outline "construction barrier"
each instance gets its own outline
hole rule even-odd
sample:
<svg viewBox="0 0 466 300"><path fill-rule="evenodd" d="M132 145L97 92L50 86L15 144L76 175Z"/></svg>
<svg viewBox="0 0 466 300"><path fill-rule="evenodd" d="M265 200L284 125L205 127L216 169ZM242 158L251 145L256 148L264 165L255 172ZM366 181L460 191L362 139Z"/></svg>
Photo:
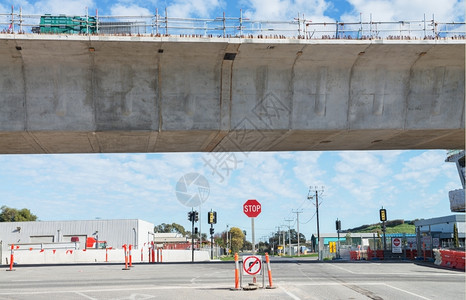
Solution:
<svg viewBox="0 0 466 300"><path fill-rule="evenodd" d="M439 250L441 257L440 262L440 266L458 269L465 270L465 252L461 251L445 250Z"/></svg>
<svg viewBox="0 0 466 300"><path fill-rule="evenodd" d="M132 267L132 246L130 243L129 248L129 267Z"/></svg>
<svg viewBox="0 0 466 300"><path fill-rule="evenodd" d="M410 249L406 249L406 258L413 260L417 257L417 250Z"/></svg>
<svg viewBox="0 0 466 300"><path fill-rule="evenodd" d="M125 263L125 268L121 269L124 270L131 270L128 267L128 258L127 245L125 244L121 247L124 249Z"/></svg>
<svg viewBox="0 0 466 300"><path fill-rule="evenodd" d="M238 253L235 253L234 259L235 261L235 285L234 290L241 290L240 286L239 273L239 258Z"/></svg>
<svg viewBox="0 0 466 300"><path fill-rule="evenodd" d="M163 248L157 248L157 263L160 263L158 262L162 263L162 258L163 260L162 254Z"/></svg>
<svg viewBox="0 0 466 300"><path fill-rule="evenodd" d="M14 244L11 244L10 262L9 269L6 270L8 271L14 271L13 267L14 261Z"/></svg>
<svg viewBox="0 0 466 300"><path fill-rule="evenodd" d="M154 263L155 263L155 245L153 241L151 244L151 252L150 257L152 258L151 262Z"/></svg>
<svg viewBox="0 0 466 300"><path fill-rule="evenodd" d="M269 285L265 288L270 289L274 289L275 287L273 285L272 278L272 274L271 270L269 257L268 253L265 253L266 261L268 272Z"/></svg>

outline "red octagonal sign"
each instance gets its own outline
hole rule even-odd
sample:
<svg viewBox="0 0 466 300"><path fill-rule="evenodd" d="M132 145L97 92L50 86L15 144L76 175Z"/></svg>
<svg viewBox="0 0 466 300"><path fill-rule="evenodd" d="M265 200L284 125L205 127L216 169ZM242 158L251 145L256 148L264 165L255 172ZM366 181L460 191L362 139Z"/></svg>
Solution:
<svg viewBox="0 0 466 300"><path fill-rule="evenodd" d="M253 218L258 216L261 212L261 205L258 201L254 199L250 199L245 202L243 206L243 212L249 217Z"/></svg>

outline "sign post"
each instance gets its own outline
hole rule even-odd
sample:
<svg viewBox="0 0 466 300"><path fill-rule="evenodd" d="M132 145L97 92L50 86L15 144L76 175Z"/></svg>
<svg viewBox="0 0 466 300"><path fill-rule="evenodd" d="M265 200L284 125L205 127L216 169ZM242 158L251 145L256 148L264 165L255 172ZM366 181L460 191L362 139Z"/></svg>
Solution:
<svg viewBox="0 0 466 300"><path fill-rule="evenodd" d="M252 251L254 255L255 253L255 237L254 222L254 218L258 216L261 212L261 205L258 201L254 199L251 199L246 201L243 205L243 211L247 216L251 218L252 241Z"/></svg>
<svg viewBox="0 0 466 300"><path fill-rule="evenodd" d="M217 222L217 213L213 211L212 212L212 208L210 212L208 212L208 224L212 225L211 226L210 228L211 242L211 259L213 259L213 239L214 231L213 224L216 224Z"/></svg>
<svg viewBox="0 0 466 300"><path fill-rule="evenodd" d="M383 208L379 210L380 220L381 222L382 220L382 224L383 238L384 239L383 241L384 251L386 251L386 239L385 230L386 232L385 223L386 219L387 221L387 216L386 209Z"/></svg>
<svg viewBox="0 0 466 300"><path fill-rule="evenodd" d="M393 238L392 239L392 253L402 253L402 246L401 239L397 237Z"/></svg>

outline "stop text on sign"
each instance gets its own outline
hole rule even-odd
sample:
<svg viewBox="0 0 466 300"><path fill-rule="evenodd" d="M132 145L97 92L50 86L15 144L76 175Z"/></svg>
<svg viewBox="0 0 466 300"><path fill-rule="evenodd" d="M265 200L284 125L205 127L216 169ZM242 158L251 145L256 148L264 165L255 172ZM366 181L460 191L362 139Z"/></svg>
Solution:
<svg viewBox="0 0 466 300"><path fill-rule="evenodd" d="M258 216L261 212L261 205L258 201L254 199L250 199L245 202L243 206L243 212L249 217L253 218Z"/></svg>
<svg viewBox="0 0 466 300"><path fill-rule="evenodd" d="M245 205L244 207L244 211L245 213L252 212L260 212L261 210L261 206L260 204L258 205Z"/></svg>

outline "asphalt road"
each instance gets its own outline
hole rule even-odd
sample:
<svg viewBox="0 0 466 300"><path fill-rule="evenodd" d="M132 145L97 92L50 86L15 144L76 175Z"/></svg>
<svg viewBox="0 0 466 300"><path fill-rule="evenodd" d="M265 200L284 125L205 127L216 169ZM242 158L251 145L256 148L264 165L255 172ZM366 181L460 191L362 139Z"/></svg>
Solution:
<svg viewBox="0 0 466 300"><path fill-rule="evenodd" d="M456 299L465 299L465 273L453 270L435 268L431 266L417 265L410 262L393 263L379 262L359 262L343 263L329 262L321 263L304 260L272 261L272 273L274 289L260 289L252 291L230 291L234 286L234 263L158 264L153 265L141 264L136 265L130 270L122 270L122 265L81 265L59 266L17 266L13 272L5 271L6 267L0 268L0 299L180 299L284 299ZM243 276L243 285L247 286L252 280L252 276ZM262 284L262 277L258 277L258 283ZM266 275L265 280L267 286L268 279Z"/></svg>

